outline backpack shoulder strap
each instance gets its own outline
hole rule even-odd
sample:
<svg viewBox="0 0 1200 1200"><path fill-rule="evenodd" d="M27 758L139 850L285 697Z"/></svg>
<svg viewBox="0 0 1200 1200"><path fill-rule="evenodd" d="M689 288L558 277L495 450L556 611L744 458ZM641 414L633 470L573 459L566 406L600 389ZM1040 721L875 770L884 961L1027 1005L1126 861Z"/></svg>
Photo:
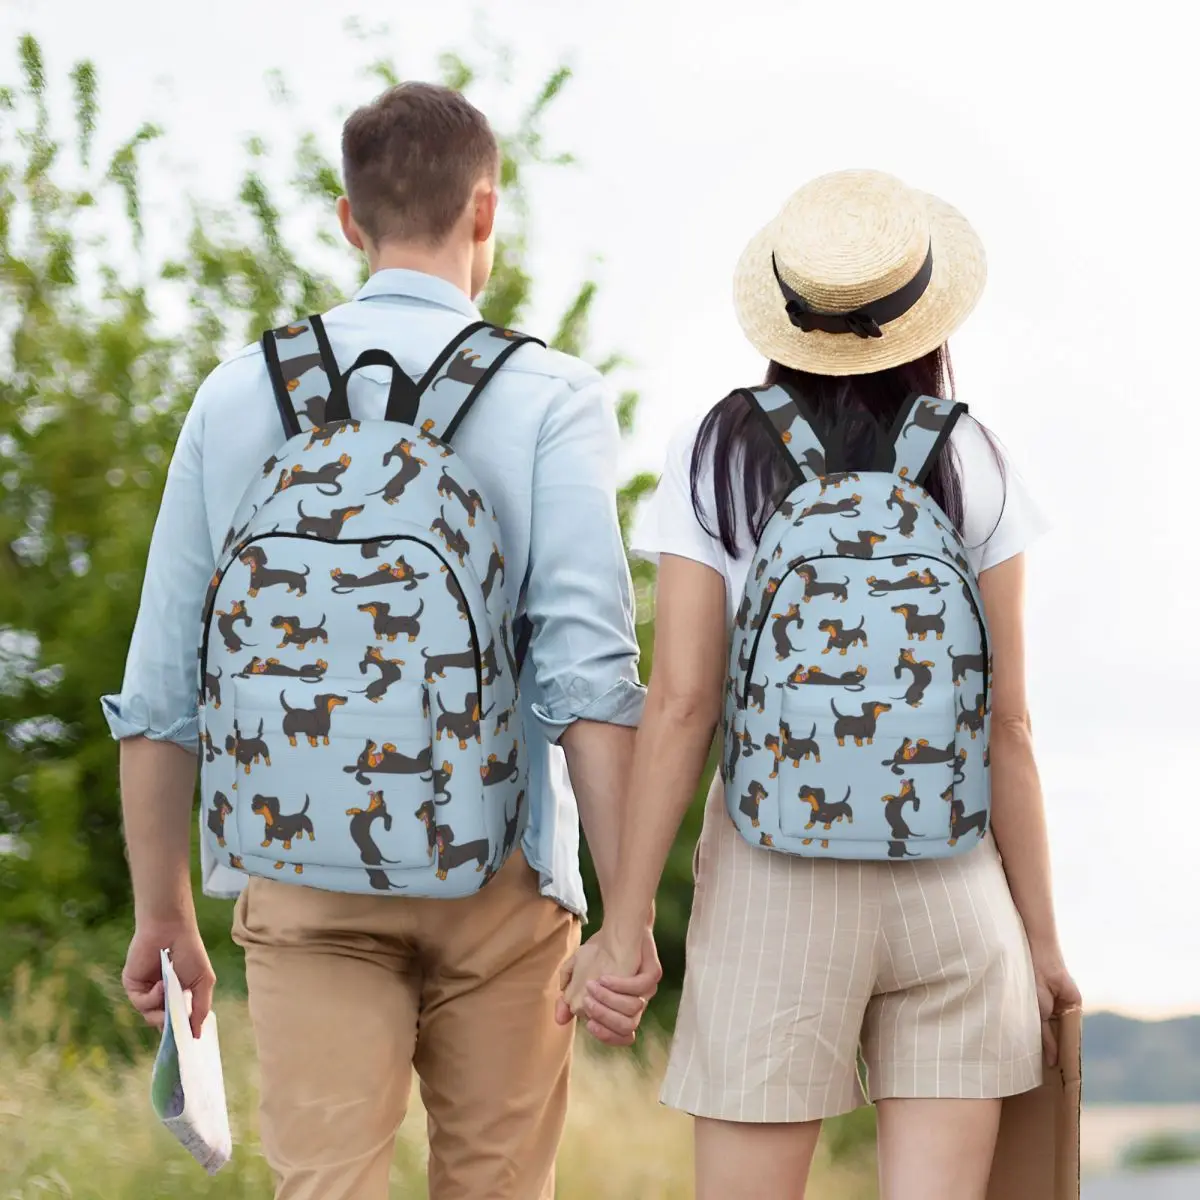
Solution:
<svg viewBox="0 0 1200 1200"><path fill-rule="evenodd" d="M877 470L892 471L916 486L923 486L959 418L968 411L966 404L956 401L913 394L906 399L898 414L890 436L881 442Z"/></svg>
<svg viewBox="0 0 1200 1200"><path fill-rule="evenodd" d="M826 446L816 431L814 420L802 398L783 384L736 390L746 399L775 442L782 450L799 484L815 479L827 473Z"/></svg>
<svg viewBox="0 0 1200 1200"><path fill-rule="evenodd" d="M419 400L414 424L427 434L448 444L482 391L507 359L524 344L532 342L543 345L540 339L478 321L466 327L438 356L418 385Z"/></svg>
<svg viewBox="0 0 1200 1200"><path fill-rule="evenodd" d="M267 331L262 335L261 344L282 425L288 438L325 423L328 403L342 391L342 381L320 316L312 315L298 322Z"/></svg>

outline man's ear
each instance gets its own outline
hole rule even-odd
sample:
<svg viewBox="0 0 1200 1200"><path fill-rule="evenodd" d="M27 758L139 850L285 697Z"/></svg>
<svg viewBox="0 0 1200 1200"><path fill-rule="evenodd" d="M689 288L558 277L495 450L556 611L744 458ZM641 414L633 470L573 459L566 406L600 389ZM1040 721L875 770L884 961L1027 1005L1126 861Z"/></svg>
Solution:
<svg viewBox="0 0 1200 1200"><path fill-rule="evenodd" d="M345 238L356 250L365 251L364 239L361 231L354 220L347 197L343 195L336 200L336 212Z"/></svg>
<svg viewBox="0 0 1200 1200"><path fill-rule="evenodd" d="M474 199L474 241L478 244L483 244L489 241L493 235L498 201L498 188L492 179L484 179L477 186Z"/></svg>

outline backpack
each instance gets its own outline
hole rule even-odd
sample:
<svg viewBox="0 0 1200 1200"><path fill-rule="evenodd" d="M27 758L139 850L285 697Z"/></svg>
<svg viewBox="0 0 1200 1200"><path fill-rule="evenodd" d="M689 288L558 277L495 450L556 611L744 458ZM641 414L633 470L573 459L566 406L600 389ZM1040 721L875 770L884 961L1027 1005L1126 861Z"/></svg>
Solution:
<svg viewBox="0 0 1200 1200"><path fill-rule="evenodd" d="M214 860L243 872L336 891L450 898L471 894L485 886L520 841L526 822L526 764L517 683L529 627L513 627L520 581L507 575L496 512L453 447L454 433L506 359L532 338L480 322L470 326L442 351L419 384L408 378L388 352L372 348L341 374L319 315L263 334L262 347L284 431L282 444L243 495L204 602L199 672L203 830ZM384 421L359 421L349 411L347 383L357 369L383 365L393 371Z"/></svg>
<svg viewBox="0 0 1200 1200"><path fill-rule="evenodd" d="M794 470L795 484L764 527L735 619L724 706L722 769L728 813L742 837L753 845L795 855L864 860L946 858L973 848L987 833L990 807L989 727L991 667L987 629L978 584L957 531L923 486L965 404L911 395L868 469L847 470L836 429L821 439L801 397L779 385L741 391Z"/></svg>

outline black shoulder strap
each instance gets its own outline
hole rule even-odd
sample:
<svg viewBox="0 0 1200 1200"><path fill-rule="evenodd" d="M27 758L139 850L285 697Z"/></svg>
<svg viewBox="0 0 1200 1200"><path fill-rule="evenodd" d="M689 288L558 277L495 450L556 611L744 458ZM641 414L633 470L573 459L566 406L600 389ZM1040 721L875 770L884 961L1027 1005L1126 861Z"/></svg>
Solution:
<svg viewBox="0 0 1200 1200"><path fill-rule="evenodd" d="M908 397L898 413L890 436L881 443L875 469L893 471L915 486L923 486L958 420L968 409L965 403L914 394Z"/></svg>
<svg viewBox="0 0 1200 1200"><path fill-rule="evenodd" d="M327 409L344 395L344 386L320 316L312 315L300 322L269 330L262 335L261 344L282 424L288 438L328 422Z"/></svg>
<svg viewBox="0 0 1200 1200"><path fill-rule="evenodd" d="M738 390L747 400L773 439L781 448L794 473L798 485L828 474L826 446L816 431L814 418L801 397L783 384Z"/></svg>

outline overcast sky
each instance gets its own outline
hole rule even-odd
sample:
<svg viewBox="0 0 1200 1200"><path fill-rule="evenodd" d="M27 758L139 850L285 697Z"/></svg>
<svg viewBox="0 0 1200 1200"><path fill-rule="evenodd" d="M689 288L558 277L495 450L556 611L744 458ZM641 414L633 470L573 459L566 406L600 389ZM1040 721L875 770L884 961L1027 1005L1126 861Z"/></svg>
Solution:
<svg viewBox="0 0 1200 1200"><path fill-rule="evenodd" d="M513 92L480 96L500 119L557 61L569 60L577 75L548 121L552 144L580 155L578 169L540 174L533 185L538 304L527 327L545 334L576 282L590 271L602 284L594 328L596 350L620 349L635 362L627 378L645 397L628 466L656 468L671 430L762 370L730 308L730 273L744 244L803 180L827 170L861 165L888 170L960 207L980 230L991 259L988 293L954 346L960 396L1003 441L1055 528L1030 555L1030 671L1034 721L1054 848L1056 887L1065 951L1089 1003L1150 1015L1200 1009L1200 801L1196 794L1200 675L1194 502L1184 506L1184 480L1196 472L1199 239L1195 203L1195 64L1172 4L1144 1L1107 17L1098 4L856 0L853 4L744 0L734 8L657 0L610 0L601 6L538 0L504 0L488 27L514 48ZM189 167L159 182L226 199L238 182L245 134L312 126L335 157L341 114L376 91L360 70L373 57L394 56L407 76L432 75L438 50L471 47L477 7L459 0L387 5L392 30L363 45L342 33L343 5L305 0L208 0L199 6L150 0L0 0L0 52L26 29L41 35L55 76L86 55L101 69L104 128L122 134L147 116L168 126L170 158ZM263 73L280 67L296 95L290 112L267 104Z"/></svg>

